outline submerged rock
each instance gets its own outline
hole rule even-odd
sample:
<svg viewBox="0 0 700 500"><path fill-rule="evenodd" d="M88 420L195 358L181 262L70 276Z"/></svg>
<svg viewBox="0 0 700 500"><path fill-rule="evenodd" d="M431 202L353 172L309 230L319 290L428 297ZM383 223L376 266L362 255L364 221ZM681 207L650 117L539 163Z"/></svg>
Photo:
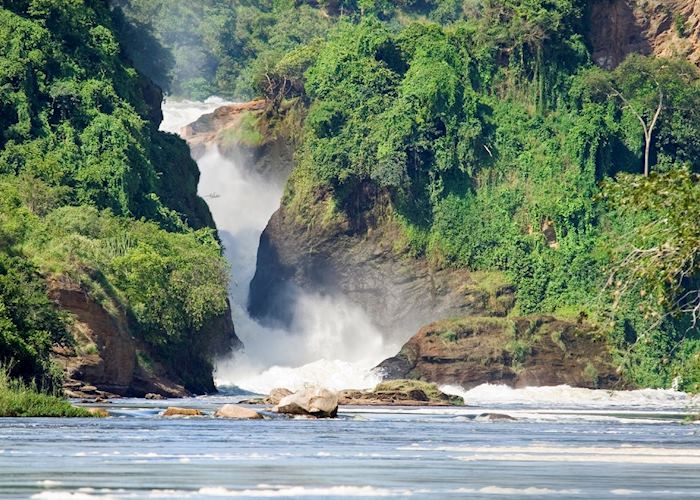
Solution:
<svg viewBox="0 0 700 500"><path fill-rule="evenodd" d="M169 407L163 412L162 416L167 417L182 417L203 416L203 414L200 410L187 408Z"/></svg>
<svg viewBox="0 0 700 500"><path fill-rule="evenodd" d="M152 400L161 400L165 399L163 395L152 393L148 393L145 395L145 399Z"/></svg>
<svg viewBox="0 0 700 500"><path fill-rule="evenodd" d="M438 385L416 380L394 380L380 383L372 391L345 390L340 393L340 403L344 405L388 405L411 406L439 406L464 405L462 397L448 395L439 390Z"/></svg>
<svg viewBox="0 0 700 500"><path fill-rule="evenodd" d="M283 397L275 409L275 412L293 415L305 415L320 418L336 418L339 404L339 397L337 393L324 388L309 388Z"/></svg>
<svg viewBox="0 0 700 500"><path fill-rule="evenodd" d="M492 413L485 413L477 416L476 419L478 421L516 421L517 419L511 416L506 414Z"/></svg>
<svg viewBox="0 0 700 500"><path fill-rule="evenodd" d="M259 420L265 418L261 414L253 410L235 405L227 404L215 412L214 417L247 420Z"/></svg>

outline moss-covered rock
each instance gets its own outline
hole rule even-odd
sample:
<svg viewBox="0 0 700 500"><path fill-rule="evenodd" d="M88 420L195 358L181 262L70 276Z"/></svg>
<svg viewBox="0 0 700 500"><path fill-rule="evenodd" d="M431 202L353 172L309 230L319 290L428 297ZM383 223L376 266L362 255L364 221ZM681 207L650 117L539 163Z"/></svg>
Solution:
<svg viewBox="0 0 700 500"><path fill-rule="evenodd" d="M417 380L393 380L380 383L372 391L361 391L347 390L341 392L340 405L392 405L415 406L436 406L463 405L464 401L461 397L449 395L442 392L436 384Z"/></svg>
<svg viewBox="0 0 700 500"><path fill-rule="evenodd" d="M406 343L397 355L382 362L379 367L388 379L417 379L442 384L454 384L469 388L485 383L499 383L517 387L567 384L572 386L595 388L620 388L623 384L615 368L607 343L591 326L564 321L548 316L534 316L518 318L469 317L440 321L424 327Z"/></svg>

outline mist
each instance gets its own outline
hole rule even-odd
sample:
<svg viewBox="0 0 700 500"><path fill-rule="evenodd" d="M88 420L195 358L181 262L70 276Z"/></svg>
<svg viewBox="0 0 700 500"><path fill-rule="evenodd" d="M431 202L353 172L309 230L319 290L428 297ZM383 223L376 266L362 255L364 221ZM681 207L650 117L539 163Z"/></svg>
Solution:
<svg viewBox="0 0 700 500"><path fill-rule="evenodd" d="M363 310L342 295L321 295L298 290L291 325L283 328L260 324L249 316L247 309L249 284L255 273L260 237L270 218L280 206L285 180L259 174L240 161L223 157L215 146L211 146L197 161L201 172L199 192L209 205L225 248L225 255L231 265L232 275L230 294L233 318L237 334L244 344L245 350L217 363L215 378L219 388L235 387L258 393L266 393L276 387L285 387L293 390L316 384L335 389L361 389L373 387L381 378L371 369L398 350L399 346L395 341L389 341ZM178 133L181 128L226 103L217 99L210 99L205 102L166 102L163 107L165 118L161 129Z"/></svg>

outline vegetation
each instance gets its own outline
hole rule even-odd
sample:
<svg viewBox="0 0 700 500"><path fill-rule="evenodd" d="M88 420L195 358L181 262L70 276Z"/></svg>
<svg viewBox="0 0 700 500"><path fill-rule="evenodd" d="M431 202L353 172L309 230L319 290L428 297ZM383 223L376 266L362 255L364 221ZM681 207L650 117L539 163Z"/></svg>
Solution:
<svg viewBox="0 0 700 500"><path fill-rule="evenodd" d="M0 367L0 417L91 417L96 416L85 409L73 406L66 400L56 396L39 392L36 386L27 385L17 379L11 379L5 367Z"/></svg>
<svg viewBox="0 0 700 500"><path fill-rule="evenodd" d="M165 366L212 372L201 341L209 321L227 312L228 271L206 204L195 195L199 173L186 145L174 136L158 132L161 94L128 63L117 38L115 14L104 0L30 0L26 1L0 1L0 362L12 367L10 375L47 392L61 386L60 371L50 363L51 349L58 345L71 346L70 319L47 298L47 280L70 278L113 313L125 312L134 333ZM190 388L201 390L195 381Z"/></svg>
<svg viewBox="0 0 700 500"><path fill-rule="evenodd" d="M205 0L201 2L142 0L100 0L0 0L0 323L1 360L15 359L15 374L46 388L57 383L48 355L51 345L70 342L64 319L46 298L45 277L62 274L83 283L94 297L126 310L142 340L168 358L179 359L198 338L207 321L226 310L226 270L205 204L196 197L197 170L181 140L157 131L159 93L130 63L172 95L195 98L218 94L228 98L265 97L270 105L263 119L282 122L284 112L305 117L294 172L283 203L302 214L322 202L325 221L360 218L379 203L401 225L410 254L430 260L436 267L455 267L503 277L517 286L515 314L552 313L589 319L607 336L628 379L640 385L700 390L699 264L700 72L686 61L632 56L612 72L593 66L586 40L586 2L582 0L295 0ZM243 124L241 141L258 144L261 125L251 118Z"/></svg>
<svg viewBox="0 0 700 500"><path fill-rule="evenodd" d="M305 63L275 76L277 81L297 81L283 98L304 102L308 109L298 161L283 202L289 209L304 213L320 199L341 217L358 218L377 204L387 204L402 226L412 254L429 259L435 265L505 273L518 289L514 314L559 313L595 321L616 349L619 362L631 382L653 387L670 386L674 380L681 388L696 390L700 333L697 322L698 253L696 203L700 154L696 144L700 133L700 73L687 61L632 56L612 72L593 67L585 40L586 2L574 0L486 1L463 4L462 14L441 23L427 22L433 7L422 9L423 20L384 12L373 2L372 15L339 18L324 41L314 41L289 53L307 53Z"/></svg>

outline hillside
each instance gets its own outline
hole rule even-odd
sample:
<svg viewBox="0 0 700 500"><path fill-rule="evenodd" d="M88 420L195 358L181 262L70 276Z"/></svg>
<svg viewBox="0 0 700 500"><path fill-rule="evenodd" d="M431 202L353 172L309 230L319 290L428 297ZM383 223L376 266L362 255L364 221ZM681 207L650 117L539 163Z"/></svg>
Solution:
<svg viewBox="0 0 700 500"><path fill-rule="evenodd" d="M398 18L379 13L340 19L324 39L297 48L261 76L272 83L259 89L268 99L267 111L253 115L261 136L295 135L295 164L281 208L272 219L261 241L256 276L251 285L250 312L264 321L288 321L297 288L350 297L391 335L407 338L423 324L462 315L512 318L537 323L554 316L564 331L575 330L595 344L589 352L605 352L627 385L698 389L697 265L698 130L699 76L693 61L696 39L694 6L688 3L562 2L484 2L441 24L426 22L432 12ZM505 307L477 297L495 281L510 289L514 302ZM288 129L286 115L304 115L303 132ZM518 344L501 350L511 369ZM592 357L588 372L612 373ZM643 130L655 121L648 141Z"/></svg>
<svg viewBox="0 0 700 500"><path fill-rule="evenodd" d="M34 382L45 389L60 387L65 373L67 385L76 392L142 395L152 392L170 395L215 391L212 378L212 358L239 345L231 322L227 296L229 274L207 205L196 194L199 172L184 142L172 135L159 132L162 92L134 69L124 55L114 27L114 14L106 1L0 2L0 364L10 368L10 375Z"/></svg>

